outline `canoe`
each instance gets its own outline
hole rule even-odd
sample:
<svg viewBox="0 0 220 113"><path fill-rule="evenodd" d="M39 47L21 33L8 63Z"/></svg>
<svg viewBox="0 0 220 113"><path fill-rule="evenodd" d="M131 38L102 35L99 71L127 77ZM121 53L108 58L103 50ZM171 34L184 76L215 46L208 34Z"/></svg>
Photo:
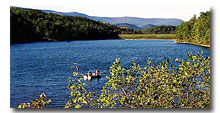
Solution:
<svg viewBox="0 0 220 113"><path fill-rule="evenodd" d="M97 75L94 73L93 72L91 76L85 75L83 75L84 80L88 80L89 81L94 78L100 78L101 77L101 73Z"/></svg>

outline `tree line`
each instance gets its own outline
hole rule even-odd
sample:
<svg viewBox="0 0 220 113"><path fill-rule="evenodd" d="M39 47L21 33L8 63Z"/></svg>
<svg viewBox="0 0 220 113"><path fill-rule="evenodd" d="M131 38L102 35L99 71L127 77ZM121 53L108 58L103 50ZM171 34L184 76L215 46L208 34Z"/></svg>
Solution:
<svg viewBox="0 0 220 113"><path fill-rule="evenodd" d="M27 9L11 7L10 10L10 25L11 33L10 31L11 44L18 43L23 43L41 41L61 41L82 40L104 39L114 39L119 38L118 34L120 33L120 29L117 26L105 23L98 21L94 21L90 19L81 17L65 16L49 13L45 13L39 10L31 9Z"/></svg>
<svg viewBox="0 0 220 113"><path fill-rule="evenodd" d="M120 34L143 34L141 30L133 29L129 29L131 28L127 29L120 29Z"/></svg>
<svg viewBox="0 0 220 113"><path fill-rule="evenodd" d="M141 29L121 29L120 32L122 34L175 34L176 26L168 25L160 25L158 26L152 27L145 29L139 30Z"/></svg>
<svg viewBox="0 0 220 113"><path fill-rule="evenodd" d="M166 25L160 25L162 26L157 26L149 28L142 30L142 33L145 34L175 34L176 26Z"/></svg>
<svg viewBox="0 0 220 113"><path fill-rule="evenodd" d="M201 12L199 17L197 19L195 15L190 20L180 24L181 25L177 26L176 33L177 39L181 42L187 42L199 44L210 45L210 11L206 11L208 12Z"/></svg>

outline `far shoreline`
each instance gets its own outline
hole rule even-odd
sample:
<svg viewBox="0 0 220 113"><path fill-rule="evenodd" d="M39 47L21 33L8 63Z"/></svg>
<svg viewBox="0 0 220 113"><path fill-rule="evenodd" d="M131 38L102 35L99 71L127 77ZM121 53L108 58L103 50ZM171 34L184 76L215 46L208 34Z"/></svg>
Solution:
<svg viewBox="0 0 220 113"><path fill-rule="evenodd" d="M175 41L175 39L149 39L141 38L139 39L120 39L123 40L171 40Z"/></svg>
<svg viewBox="0 0 220 113"><path fill-rule="evenodd" d="M127 38L123 39L120 40L173 40L175 43L180 44L189 44L203 47L208 48L210 49L210 45L206 45L193 43L189 42L180 42L176 40L178 39L148 39L144 38L136 39L128 39L130 38L126 39Z"/></svg>

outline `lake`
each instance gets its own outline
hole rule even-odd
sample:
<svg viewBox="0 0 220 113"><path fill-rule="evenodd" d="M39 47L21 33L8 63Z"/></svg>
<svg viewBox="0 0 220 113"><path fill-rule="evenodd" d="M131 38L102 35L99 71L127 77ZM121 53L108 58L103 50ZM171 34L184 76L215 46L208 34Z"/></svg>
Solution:
<svg viewBox="0 0 220 113"><path fill-rule="evenodd" d="M45 107L51 108L64 107L65 103L69 100L70 90L67 88L68 84L68 77L74 72L71 68L74 61L78 63L79 72L84 74L90 69L94 71L97 68L99 68L101 72L108 72L110 66L112 65L116 58L120 58L120 62L122 66L127 66L131 64L131 60L134 60L137 64L144 65L149 57L154 61L158 62L163 61L165 57L174 59L177 58L187 60L187 53L190 51L194 53L204 51L204 56L210 56L210 52L209 49L198 46L187 44L178 44L171 40L96 40L92 41L81 41L59 42L41 42L22 44L15 44L10 46L10 107L15 108L22 102L30 102L34 99L38 98L41 93L46 93L48 99L53 101ZM99 79L94 79L86 83L86 89L90 91L94 91L96 93L100 93L100 91L107 80L104 75Z"/></svg>

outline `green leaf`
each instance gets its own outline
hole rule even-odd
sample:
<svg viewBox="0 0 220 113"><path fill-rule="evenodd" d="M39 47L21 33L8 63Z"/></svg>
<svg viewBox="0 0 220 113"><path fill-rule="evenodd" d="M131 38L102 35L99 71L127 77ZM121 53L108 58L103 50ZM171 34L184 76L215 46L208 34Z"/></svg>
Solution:
<svg viewBox="0 0 220 113"><path fill-rule="evenodd" d="M78 105L75 105L74 108L80 108L82 106Z"/></svg>

